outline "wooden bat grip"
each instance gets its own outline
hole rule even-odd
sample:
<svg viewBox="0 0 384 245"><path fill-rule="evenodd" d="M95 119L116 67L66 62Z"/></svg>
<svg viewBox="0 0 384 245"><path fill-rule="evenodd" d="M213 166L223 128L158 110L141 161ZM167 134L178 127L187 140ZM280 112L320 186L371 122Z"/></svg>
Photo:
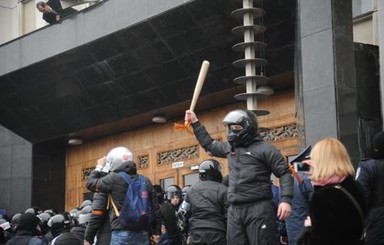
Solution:
<svg viewBox="0 0 384 245"><path fill-rule="evenodd" d="M205 80L206 75L210 64L208 61L203 61L200 71L195 87L193 97L191 102L190 109L191 110L193 111L195 107L199 96L203 85Z"/></svg>

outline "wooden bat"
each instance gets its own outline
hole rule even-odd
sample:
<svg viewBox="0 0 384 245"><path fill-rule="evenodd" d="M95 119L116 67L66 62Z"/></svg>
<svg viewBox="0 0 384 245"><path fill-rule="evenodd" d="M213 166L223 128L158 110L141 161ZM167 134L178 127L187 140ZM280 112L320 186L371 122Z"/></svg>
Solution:
<svg viewBox="0 0 384 245"><path fill-rule="evenodd" d="M191 110L193 111L195 107L201 91L203 85L205 80L210 63L207 61L203 61L197 81L195 87L193 97L191 102L190 109ZM185 122L184 124L175 123L174 125L174 129L177 130L181 130L186 129L189 133L193 134L189 123Z"/></svg>
<svg viewBox="0 0 384 245"><path fill-rule="evenodd" d="M209 62L205 60L206 61L203 61L200 71L195 87L193 97L191 102L190 109L191 110L193 111L195 107L201 91L203 85L207 74L210 63Z"/></svg>

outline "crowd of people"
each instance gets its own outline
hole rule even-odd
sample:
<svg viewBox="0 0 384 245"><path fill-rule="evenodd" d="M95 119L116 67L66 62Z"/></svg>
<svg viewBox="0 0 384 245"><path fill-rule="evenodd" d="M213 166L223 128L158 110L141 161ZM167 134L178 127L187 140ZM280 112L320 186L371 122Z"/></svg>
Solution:
<svg viewBox="0 0 384 245"><path fill-rule="evenodd" d="M36 208L31 208L22 213L0 219L0 244L82 244L87 245L94 244L173 245L200 244L212 245L239 244L243 245L312 244L343 245L384 244L384 233L382 229L384 221L384 182L384 132L378 133L373 140L373 154L372 159L360 162L356 173L345 146L336 138L325 138L317 142L310 151L305 151L305 157L299 160L310 167L306 172L296 174L277 149L260 137L257 116L250 110L234 110L226 115L223 122L227 130L227 141L218 141L212 138L193 111L186 110L185 121L191 125L196 139L211 157L227 158L229 174L223 177L220 162L213 158L202 161L198 169L200 181L194 185L181 188L176 185L170 185L164 190L158 185L153 185L147 177L138 173L132 152L127 147L117 147L98 160L86 183L87 188L94 193L93 201L85 200L81 206L68 212L59 213L52 209L43 211ZM272 174L278 178L278 184L271 181Z"/></svg>

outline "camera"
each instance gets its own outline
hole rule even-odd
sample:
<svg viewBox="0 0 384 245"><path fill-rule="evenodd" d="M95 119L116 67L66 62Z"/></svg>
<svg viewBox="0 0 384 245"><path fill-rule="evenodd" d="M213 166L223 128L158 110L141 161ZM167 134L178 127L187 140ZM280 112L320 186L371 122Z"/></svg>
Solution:
<svg viewBox="0 0 384 245"><path fill-rule="evenodd" d="M310 171L310 166L308 164L301 162L294 162L294 168L296 172L306 172Z"/></svg>
<svg viewBox="0 0 384 245"><path fill-rule="evenodd" d="M310 159L311 145L309 145L301 152L296 156L289 161L290 163L294 165L294 168L295 172L305 172L310 171L310 166L307 164L303 163L304 160Z"/></svg>

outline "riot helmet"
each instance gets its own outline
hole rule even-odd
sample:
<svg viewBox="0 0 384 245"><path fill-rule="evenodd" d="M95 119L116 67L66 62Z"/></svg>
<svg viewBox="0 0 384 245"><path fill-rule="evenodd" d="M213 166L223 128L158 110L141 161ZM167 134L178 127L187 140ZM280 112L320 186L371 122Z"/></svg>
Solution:
<svg viewBox="0 0 384 245"><path fill-rule="evenodd" d="M80 209L83 209L84 207L92 205L92 200L87 199L85 200L84 200L80 206Z"/></svg>
<svg viewBox="0 0 384 245"><path fill-rule="evenodd" d="M62 213L61 214L57 214L50 218L48 221L47 225L50 227L51 227L51 231L54 237L58 236L59 235L64 231L69 231L70 229L70 221L67 216L66 214Z"/></svg>
<svg viewBox="0 0 384 245"><path fill-rule="evenodd" d="M199 169L199 176L202 181L211 180L211 181L215 181L221 183L222 181L221 166L219 162L217 160L213 159L207 159L209 160L205 160L200 164Z"/></svg>
<svg viewBox="0 0 384 245"><path fill-rule="evenodd" d="M87 206L86 206L79 211L78 224L81 225L85 225L89 222L92 211L92 207L89 205Z"/></svg>
<svg viewBox="0 0 384 245"><path fill-rule="evenodd" d="M224 118L223 122L227 129L227 139L230 144L234 147L241 146L245 146L249 144L259 133L258 123L256 114L249 110L240 109L229 112ZM242 127L241 129L232 129L230 125L238 125Z"/></svg>
<svg viewBox="0 0 384 245"><path fill-rule="evenodd" d="M15 232L17 228L19 222L20 216L21 218L22 213L17 213L13 215L11 220L12 230Z"/></svg>
<svg viewBox="0 0 384 245"><path fill-rule="evenodd" d="M182 196L183 200L184 200L188 190L191 186L192 185L187 185L183 187L181 191L182 192Z"/></svg>
<svg viewBox="0 0 384 245"><path fill-rule="evenodd" d="M171 202L174 206L178 206L180 203L182 198L181 189L179 186L175 185L171 185L167 187L166 192L166 197L167 201ZM179 197L178 198L178 203L176 203L172 202L172 198L175 196Z"/></svg>
<svg viewBox="0 0 384 245"><path fill-rule="evenodd" d="M117 170L125 163L129 161L133 161L133 154L128 148L124 147L117 147L111 150L110 150L106 158L106 163L105 168L112 172Z"/></svg>

